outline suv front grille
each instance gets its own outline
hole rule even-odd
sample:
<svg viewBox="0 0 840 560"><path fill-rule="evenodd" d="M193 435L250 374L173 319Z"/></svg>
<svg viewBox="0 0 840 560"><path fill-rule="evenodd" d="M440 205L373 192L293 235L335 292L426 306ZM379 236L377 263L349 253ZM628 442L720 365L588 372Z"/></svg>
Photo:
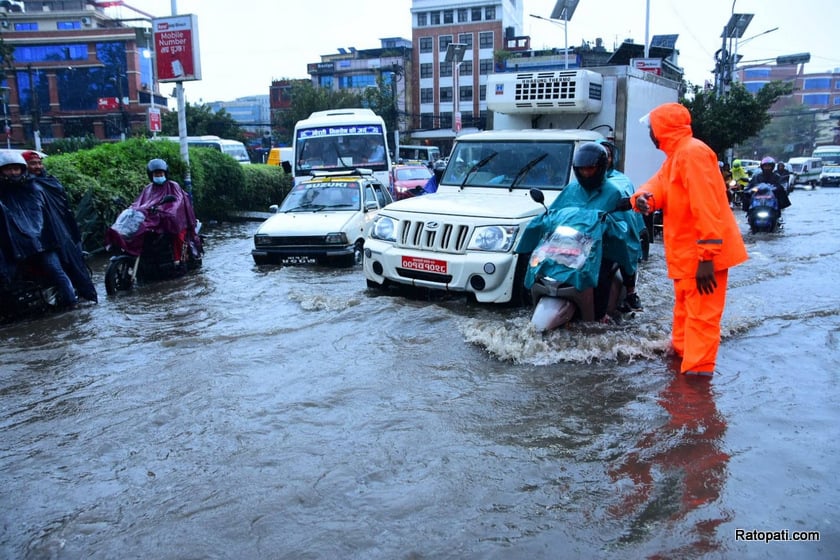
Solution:
<svg viewBox="0 0 840 560"><path fill-rule="evenodd" d="M438 222L434 220L417 221L407 220L400 220L398 232L398 246L405 248L428 250L437 252L456 253L462 254L466 252L466 247L470 237L470 226L464 225Z"/></svg>

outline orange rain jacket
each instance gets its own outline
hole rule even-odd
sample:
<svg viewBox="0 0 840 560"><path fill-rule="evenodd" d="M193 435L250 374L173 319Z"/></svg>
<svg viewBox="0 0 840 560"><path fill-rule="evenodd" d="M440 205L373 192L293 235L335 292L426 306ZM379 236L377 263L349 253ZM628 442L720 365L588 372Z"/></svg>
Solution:
<svg viewBox="0 0 840 560"><path fill-rule="evenodd" d="M654 198L647 200L653 211L661 209L663 213L664 245L669 277L673 279L694 277L699 261L712 260L716 271L730 268L747 260L747 252L737 223L728 201L726 187L719 169L717 157L705 143L693 137L689 110L677 103L668 103L658 107L650 113L650 127L667 159L657 173L637 190L632 198L634 206L637 198L642 192L651 192Z"/></svg>

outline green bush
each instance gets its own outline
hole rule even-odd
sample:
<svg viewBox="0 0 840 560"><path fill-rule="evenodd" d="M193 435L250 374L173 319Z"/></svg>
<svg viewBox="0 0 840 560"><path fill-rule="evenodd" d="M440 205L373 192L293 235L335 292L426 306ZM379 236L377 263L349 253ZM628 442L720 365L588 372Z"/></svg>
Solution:
<svg viewBox="0 0 840 560"><path fill-rule="evenodd" d="M224 221L240 211L265 211L270 204L279 203L291 187L291 178L278 167L259 164L243 166L230 157L212 149L189 148L191 184L186 182L187 164L180 156L180 146L174 142L134 138L120 143L104 143L89 149L49 156L44 161L47 171L57 177L65 187L76 212L86 249L90 251L101 249L105 231L123 209L130 205L148 182L146 166L150 159L163 158L169 165L169 177L192 193L197 217L203 221L215 220Z"/></svg>

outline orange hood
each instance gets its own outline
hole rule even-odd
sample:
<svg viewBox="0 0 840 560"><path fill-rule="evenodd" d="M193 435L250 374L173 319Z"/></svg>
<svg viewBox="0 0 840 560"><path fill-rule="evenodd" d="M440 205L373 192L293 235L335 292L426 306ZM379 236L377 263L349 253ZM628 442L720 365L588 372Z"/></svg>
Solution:
<svg viewBox="0 0 840 560"><path fill-rule="evenodd" d="M666 103L650 112L650 123L651 129L659 144L659 148L667 154L671 155L680 141L687 137L692 137L691 117L687 108L678 103Z"/></svg>

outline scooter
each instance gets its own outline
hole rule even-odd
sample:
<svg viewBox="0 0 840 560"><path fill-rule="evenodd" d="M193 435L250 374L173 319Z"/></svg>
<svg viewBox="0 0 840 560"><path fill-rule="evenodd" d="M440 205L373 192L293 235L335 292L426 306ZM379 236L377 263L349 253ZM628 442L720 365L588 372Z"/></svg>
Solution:
<svg viewBox="0 0 840 560"><path fill-rule="evenodd" d="M202 263L203 249L199 234L201 223L197 223L195 235L192 239L185 237L181 251L181 260L176 261L174 257L173 244L179 233L173 226L173 221L167 219L167 214L172 215L178 208L160 208L178 200L172 195L166 195L156 204L144 210L133 208L129 208L123 211L106 233L106 249L117 254L111 257L105 276L106 293L114 296L117 292L131 290L135 283L168 279L183 276L186 272L200 268Z"/></svg>
<svg viewBox="0 0 840 560"><path fill-rule="evenodd" d="M774 186L766 183L761 183L749 191L750 197L747 210L747 219L751 233L764 232L775 232L779 227L780 210L778 202L774 193Z"/></svg>
<svg viewBox="0 0 840 560"><path fill-rule="evenodd" d="M631 210L630 199L622 199L617 208L609 212L571 207L549 212L547 208L542 220L534 220L527 228L516 252L528 252L534 236L542 236L531 252L525 278L525 287L529 289L535 307L531 321L538 331L555 329L575 319L592 323L606 316L617 319L621 316L619 305L626 295L619 264L602 262L603 242L604 236L624 237L627 225L610 216L611 212ZM530 193L533 200L545 206L543 193L538 189L532 189Z"/></svg>

